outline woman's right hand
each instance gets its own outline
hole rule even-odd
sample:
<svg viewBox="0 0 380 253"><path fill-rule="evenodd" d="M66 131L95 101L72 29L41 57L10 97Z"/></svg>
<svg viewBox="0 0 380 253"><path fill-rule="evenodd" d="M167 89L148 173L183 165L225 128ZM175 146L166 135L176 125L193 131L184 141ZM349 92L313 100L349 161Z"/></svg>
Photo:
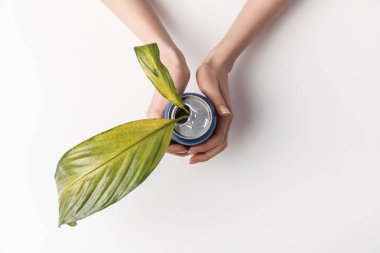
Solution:
<svg viewBox="0 0 380 253"><path fill-rule="evenodd" d="M185 90L189 80L190 76L190 72L185 59L182 53L177 49L170 49L160 48L160 60L165 66L168 70L173 80L175 87L181 95ZM147 118L163 118L165 110L169 102L156 90L154 94L147 112ZM167 151L168 153L180 156L184 156L188 155L188 147L175 143L171 143L169 146Z"/></svg>

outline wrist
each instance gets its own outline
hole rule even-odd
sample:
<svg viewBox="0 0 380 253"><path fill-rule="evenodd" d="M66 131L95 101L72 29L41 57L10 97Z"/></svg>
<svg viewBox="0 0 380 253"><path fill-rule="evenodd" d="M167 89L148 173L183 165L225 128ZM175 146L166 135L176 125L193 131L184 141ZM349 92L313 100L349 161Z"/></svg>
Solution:
<svg viewBox="0 0 380 253"><path fill-rule="evenodd" d="M221 41L215 48L211 50L209 54L204 61L204 64L206 64L213 67L213 68L227 72L227 73L231 71L233 67L235 61L235 57L232 56L222 42Z"/></svg>
<svg viewBox="0 0 380 253"><path fill-rule="evenodd" d="M186 67L187 69L187 64L184 56L180 50L174 45L158 45L160 50L160 59L165 66L169 68L172 67Z"/></svg>

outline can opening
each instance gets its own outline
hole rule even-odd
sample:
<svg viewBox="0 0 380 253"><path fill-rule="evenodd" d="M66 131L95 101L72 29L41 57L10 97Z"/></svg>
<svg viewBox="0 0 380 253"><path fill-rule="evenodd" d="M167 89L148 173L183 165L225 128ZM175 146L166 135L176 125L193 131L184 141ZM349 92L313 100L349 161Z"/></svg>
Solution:
<svg viewBox="0 0 380 253"><path fill-rule="evenodd" d="M175 119L181 118L181 117L185 116L189 116L189 114L184 110L180 108L179 107L175 113ZM182 124L187 122L188 117L187 117L183 119L177 122L180 124ZM188 111L190 111L189 107L186 104L185 106Z"/></svg>

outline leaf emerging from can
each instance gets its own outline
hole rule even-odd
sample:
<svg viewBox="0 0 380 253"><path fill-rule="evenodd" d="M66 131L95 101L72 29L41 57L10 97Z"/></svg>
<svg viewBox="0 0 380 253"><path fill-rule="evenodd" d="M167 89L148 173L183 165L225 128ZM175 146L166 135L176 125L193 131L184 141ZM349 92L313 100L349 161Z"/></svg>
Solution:
<svg viewBox="0 0 380 253"><path fill-rule="evenodd" d="M66 224L74 227L77 221L97 212L118 201L142 183L156 167L162 158L170 142L175 124L179 120L161 119L145 119L123 124L95 136L83 142L66 152L59 161L55 175L55 179L59 196L59 226Z"/></svg>
<svg viewBox="0 0 380 253"><path fill-rule="evenodd" d="M135 47L134 48L137 58L142 68L149 79L156 88L161 94L164 97L169 101L174 104L188 112L181 99L176 88L167 68L161 63L159 49L156 43Z"/></svg>

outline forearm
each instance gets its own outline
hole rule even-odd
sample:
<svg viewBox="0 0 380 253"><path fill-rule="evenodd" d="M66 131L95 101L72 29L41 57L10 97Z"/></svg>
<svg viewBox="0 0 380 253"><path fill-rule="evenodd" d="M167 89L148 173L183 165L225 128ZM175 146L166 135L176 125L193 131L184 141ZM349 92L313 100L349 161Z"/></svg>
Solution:
<svg viewBox="0 0 380 253"><path fill-rule="evenodd" d="M174 58L178 58L175 54L180 54L178 49L151 6L147 0L100 0L131 30L144 44L153 43L157 43L160 49L161 53Z"/></svg>
<svg viewBox="0 0 380 253"><path fill-rule="evenodd" d="M205 61L212 61L230 71L234 63L239 56L245 49L255 38L265 25L269 23L291 0L248 0L225 36L212 51Z"/></svg>

